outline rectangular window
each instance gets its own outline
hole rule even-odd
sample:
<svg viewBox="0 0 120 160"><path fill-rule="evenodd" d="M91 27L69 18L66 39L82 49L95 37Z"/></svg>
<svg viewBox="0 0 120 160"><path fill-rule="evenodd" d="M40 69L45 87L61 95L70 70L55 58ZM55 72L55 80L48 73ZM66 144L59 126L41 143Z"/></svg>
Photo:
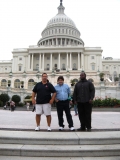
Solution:
<svg viewBox="0 0 120 160"><path fill-rule="evenodd" d="M50 60L50 57L47 57L47 60Z"/></svg>
<svg viewBox="0 0 120 160"><path fill-rule="evenodd" d="M57 60L57 57L54 57L55 60Z"/></svg>
<svg viewBox="0 0 120 160"><path fill-rule="evenodd" d="M92 65L92 70L95 70L95 65Z"/></svg>
<svg viewBox="0 0 120 160"><path fill-rule="evenodd" d="M108 69L108 67L105 68Z"/></svg>
<svg viewBox="0 0 120 160"><path fill-rule="evenodd" d="M21 56L19 59L20 60L22 60Z"/></svg>
<svg viewBox="0 0 120 160"><path fill-rule="evenodd" d="M19 66L19 71L23 70L22 69L22 66Z"/></svg>
<svg viewBox="0 0 120 160"><path fill-rule="evenodd" d="M94 59L94 56L91 56L91 59Z"/></svg>
<svg viewBox="0 0 120 160"><path fill-rule="evenodd" d="M39 60L39 57L36 57L36 60Z"/></svg>
<svg viewBox="0 0 120 160"><path fill-rule="evenodd" d="M7 68L4 69L7 70Z"/></svg>

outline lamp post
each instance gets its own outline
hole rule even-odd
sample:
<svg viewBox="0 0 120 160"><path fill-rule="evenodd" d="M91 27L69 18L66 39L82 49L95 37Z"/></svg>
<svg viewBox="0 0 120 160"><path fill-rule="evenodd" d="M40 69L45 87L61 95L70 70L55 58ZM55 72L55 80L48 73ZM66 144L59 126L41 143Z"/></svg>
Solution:
<svg viewBox="0 0 120 160"><path fill-rule="evenodd" d="M70 75L70 73L68 69L67 70L66 76L69 77Z"/></svg>
<svg viewBox="0 0 120 160"><path fill-rule="evenodd" d="M39 79L41 75L40 76L40 72L39 69L36 75L36 76L38 79L39 82Z"/></svg>
<svg viewBox="0 0 120 160"><path fill-rule="evenodd" d="M25 79L26 75L26 70L24 69L23 76Z"/></svg>
<svg viewBox="0 0 120 160"><path fill-rule="evenodd" d="M11 79L13 75L12 72L12 68L9 74L9 76Z"/></svg>

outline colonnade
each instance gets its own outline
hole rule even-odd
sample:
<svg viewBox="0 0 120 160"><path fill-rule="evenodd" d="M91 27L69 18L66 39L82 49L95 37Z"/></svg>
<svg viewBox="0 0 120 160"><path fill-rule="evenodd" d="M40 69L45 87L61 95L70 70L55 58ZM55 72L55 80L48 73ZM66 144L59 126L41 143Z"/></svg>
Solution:
<svg viewBox="0 0 120 160"><path fill-rule="evenodd" d="M79 41L66 38L51 38L53 39L48 39L38 43L40 44L38 45L43 46L52 46L50 45L54 46L58 46L59 45L61 46L65 45L63 46L70 45L78 45L83 43L81 42L79 42Z"/></svg>
<svg viewBox="0 0 120 160"><path fill-rule="evenodd" d="M64 54L66 57L65 61L66 69L67 70L72 70L73 60L72 61L74 53L70 52L69 54L68 52ZM83 53L78 52L77 55L77 60L76 64L77 64L76 68L77 70L81 70L81 68L84 68L84 57ZM49 55L48 54L48 53L39 53L39 71L42 71L40 70L44 71L45 69L45 54ZM28 70L33 71L34 69L33 65L34 61L34 56L35 54L33 53L31 54L29 54L28 57ZM50 62L49 60L50 66L49 70L52 71L54 66L53 62L54 54L55 53L49 53L50 56ZM63 63L61 59L61 54L63 55L62 53L58 53L57 56L58 56L57 63L57 68L60 69L61 69L61 64Z"/></svg>

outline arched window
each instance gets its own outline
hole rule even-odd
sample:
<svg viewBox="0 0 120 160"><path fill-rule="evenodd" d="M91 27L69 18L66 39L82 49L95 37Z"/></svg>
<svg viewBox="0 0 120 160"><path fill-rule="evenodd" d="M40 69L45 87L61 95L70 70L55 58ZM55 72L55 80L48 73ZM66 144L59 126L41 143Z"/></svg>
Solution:
<svg viewBox="0 0 120 160"><path fill-rule="evenodd" d="M7 82L6 79L2 79L1 82L1 86L6 87L7 86Z"/></svg>
<svg viewBox="0 0 120 160"><path fill-rule="evenodd" d="M113 74L115 79L116 76L117 78L117 72L115 70Z"/></svg>
<svg viewBox="0 0 120 160"><path fill-rule="evenodd" d="M73 80L76 84L78 81L78 79L73 79Z"/></svg>
<svg viewBox="0 0 120 160"><path fill-rule="evenodd" d="M18 79L17 78L14 82L14 87L16 88L20 88L20 80Z"/></svg>
<svg viewBox="0 0 120 160"><path fill-rule="evenodd" d="M29 79L28 84L28 89L33 89L34 84L34 80L33 79Z"/></svg>

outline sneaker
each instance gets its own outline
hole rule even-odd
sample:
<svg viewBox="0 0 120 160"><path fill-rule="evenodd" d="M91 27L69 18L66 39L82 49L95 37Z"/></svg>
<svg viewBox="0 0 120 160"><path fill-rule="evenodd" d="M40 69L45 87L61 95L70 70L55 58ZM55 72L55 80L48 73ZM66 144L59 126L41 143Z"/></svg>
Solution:
<svg viewBox="0 0 120 160"><path fill-rule="evenodd" d="M74 127L71 127L70 129L71 131L75 131Z"/></svg>
<svg viewBox="0 0 120 160"><path fill-rule="evenodd" d="M39 131L40 130L40 126L37 126L35 129L35 131Z"/></svg>
<svg viewBox="0 0 120 160"><path fill-rule="evenodd" d="M63 131L65 129L63 127L59 127L59 131Z"/></svg>
<svg viewBox="0 0 120 160"><path fill-rule="evenodd" d="M51 131L51 128L49 126L47 130L50 131Z"/></svg>

